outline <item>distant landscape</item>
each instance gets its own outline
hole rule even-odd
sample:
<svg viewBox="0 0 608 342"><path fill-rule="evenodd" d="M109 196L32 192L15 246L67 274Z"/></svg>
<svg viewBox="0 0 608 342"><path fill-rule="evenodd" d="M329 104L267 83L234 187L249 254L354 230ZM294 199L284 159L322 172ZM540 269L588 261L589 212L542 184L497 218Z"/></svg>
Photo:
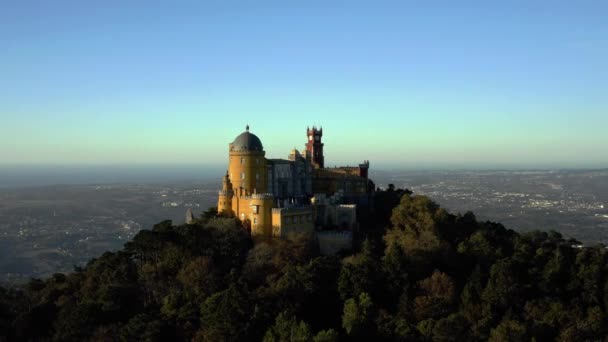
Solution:
<svg viewBox="0 0 608 342"><path fill-rule="evenodd" d="M88 172L68 168L47 170L48 178L42 170L10 175L5 168L0 189L0 281L4 283L22 282L30 277L45 277L56 272L67 272L108 250L118 250L141 229L148 229L154 224L166 219L183 224L185 211L190 207L196 215L215 205L217 191L220 187L219 170L191 167L156 170L138 168L103 170ZM454 171L374 171L370 174L377 187L384 188L390 184L426 195L453 212L473 211L479 220L490 220L503 223L506 227L519 231L542 230L554 230L588 245L601 243L608 244L608 170L602 170ZM34 186L11 186L5 181L9 180L18 185L17 178ZM142 173L141 181L135 182L137 171ZM36 177L36 182L27 178Z"/></svg>
<svg viewBox="0 0 608 342"><path fill-rule="evenodd" d="M491 171L450 171L406 172L394 174L382 174L377 178L385 182L390 182L399 187L405 187L417 193L426 195L453 212L473 211L479 219L500 222L509 228L519 231L544 230L555 230L568 237L572 237L586 244L608 243L608 169L596 170L547 170Z"/></svg>

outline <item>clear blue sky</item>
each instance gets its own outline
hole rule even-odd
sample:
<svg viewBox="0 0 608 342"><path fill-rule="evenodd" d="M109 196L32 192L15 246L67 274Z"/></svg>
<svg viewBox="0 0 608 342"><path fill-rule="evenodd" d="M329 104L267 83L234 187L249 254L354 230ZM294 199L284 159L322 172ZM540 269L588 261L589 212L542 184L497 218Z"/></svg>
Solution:
<svg viewBox="0 0 608 342"><path fill-rule="evenodd" d="M292 147L304 148L306 125L322 124L325 132L326 160L331 165L371 160L373 166L453 166L457 167L532 166L608 166L608 2L604 1L289 1L48 1L10 0L0 3L0 163L136 164L226 163L228 143L249 124L262 141L270 158L286 157Z"/></svg>

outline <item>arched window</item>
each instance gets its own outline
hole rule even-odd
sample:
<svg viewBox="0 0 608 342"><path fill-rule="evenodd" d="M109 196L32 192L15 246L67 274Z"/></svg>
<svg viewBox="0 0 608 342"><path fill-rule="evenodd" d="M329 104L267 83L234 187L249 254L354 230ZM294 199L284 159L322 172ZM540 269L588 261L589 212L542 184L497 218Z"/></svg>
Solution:
<svg viewBox="0 0 608 342"><path fill-rule="evenodd" d="M243 157L240 158L240 163L243 164L244 164L245 160L245 158Z"/></svg>
<svg viewBox="0 0 608 342"><path fill-rule="evenodd" d="M241 179L244 180L245 178L245 172L242 172L241 175Z"/></svg>

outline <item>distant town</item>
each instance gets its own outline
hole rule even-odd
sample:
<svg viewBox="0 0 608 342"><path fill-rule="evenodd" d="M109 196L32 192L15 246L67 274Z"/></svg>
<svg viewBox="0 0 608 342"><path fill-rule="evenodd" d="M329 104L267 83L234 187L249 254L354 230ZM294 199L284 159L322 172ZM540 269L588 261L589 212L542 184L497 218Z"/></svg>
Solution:
<svg viewBox="0 0 608 342"><path fill-rule="evenodd" d="M183 224L185 211L190 208L196 216L217 203L217 191L221 180L196 182L165 184L115 184L63 185L0 189L0 282L17 282L32 276L41 277L57 272L69 271L108 250L117 250L141 229L146 229L167 218ZM601 243L608 244L608 170L564 170L560 171L405 171L399 172L375 171L370 175L376 182L376 187L385 188L390 184L427 195L449 210L455 212L473 211L479 220L489 220L503 223L508 228L520 231L539 230L556 230L566 237L572 237L587 245Z"/></svg>

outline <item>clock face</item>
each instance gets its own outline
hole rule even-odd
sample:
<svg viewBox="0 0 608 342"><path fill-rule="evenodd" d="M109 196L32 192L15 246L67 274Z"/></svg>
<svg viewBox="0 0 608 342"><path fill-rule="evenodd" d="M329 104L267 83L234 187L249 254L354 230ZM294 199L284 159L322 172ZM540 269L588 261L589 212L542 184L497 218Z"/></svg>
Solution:
<svg viewBox="0 0 608 342"><path fill-rule="evenodd" d="M320 139L319 135L318 137L317 135L315 138L316 141L319 141Z"/></svg>
<svg viewBox="0 0 608 342"><path fill-rule="evenodd" d="M311 136L309 136L309 141L312 141L313 139L313 137Z"/></svg>

